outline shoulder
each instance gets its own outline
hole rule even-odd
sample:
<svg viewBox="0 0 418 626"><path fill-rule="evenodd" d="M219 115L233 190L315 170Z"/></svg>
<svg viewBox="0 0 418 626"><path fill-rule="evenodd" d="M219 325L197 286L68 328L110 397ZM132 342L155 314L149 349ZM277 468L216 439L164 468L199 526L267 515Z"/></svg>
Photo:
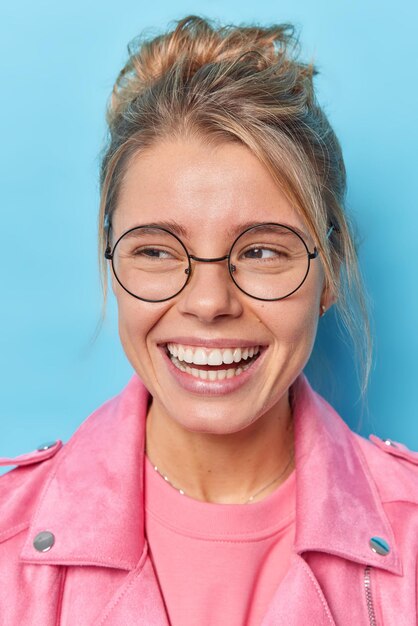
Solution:
<svg viewBox="0 0 418 626"><path fill-rule="evenodd" d="M72 465L78 467L83 458L90 460L105 443L113 447L116 437L120 436L123 428L117 420L133 414L135 419L136 395L141 394L144 407L147 400L146 391L139 379L133 376L127 386L118 394L107 400L85 419L65 445L59 440L39 446L36 450L13 458L0 458L0 466L16 466L0 477L0 543L29 526L38 505L44 489L64 460L69 460Z"/></svg>
<svg viewBox="0 0 418 626"><path fill-rule="evenodd" d="M59 440L40 445L36 450L13 458L0 457L0 466L16 466L0 477L0 542L7 539L28 526L40 493L63 446L62 440Z"/></svg>
<svg viewBox="0 0 418 626"><path fill-rule="evenodd" d="M378 489L380 497L383 503L403 501L418 504L418 453L407 448L404 444L388 439L382 439L372 434L368 440L353 432L354 438Z"/></svg>
<svg viewBox="0 0 418 626"><path fill-rule="evenodd" d="M105 428L106 418L118 399L117 395L103 404L84 420L66 444L60 440L52 441L41 445L35 450L16 457L0 457L0 466L15 466L11 470L0 476L0 542L2 538L2 532L8 534L13 521L20 519L20 525L25 523L28 525L36 507L44 485L54 473L55 469L64 457L70 455L75 443L79 440L97 440L97 431Z"/></svg>

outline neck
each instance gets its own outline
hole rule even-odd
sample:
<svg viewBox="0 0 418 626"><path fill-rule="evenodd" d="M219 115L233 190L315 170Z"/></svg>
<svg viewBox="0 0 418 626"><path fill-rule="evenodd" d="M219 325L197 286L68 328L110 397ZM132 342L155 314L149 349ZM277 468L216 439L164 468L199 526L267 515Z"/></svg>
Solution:
<svg viewBox="0 0 418 626"><path fill-rule="evenodd" d="M217 503L237 503L246 502L261 489L260 493L254 497L254 501L261 500L276 489L289 475L294 467L292 454L293 448L293 421L287 396L243 431L223 435L193 432L187 430L171 419L153 402L149 408L146 425L146 442L147 454L152 463L158 467L159 471L167 476L171 484L182 490L189 496L198 500Z"/></svg>

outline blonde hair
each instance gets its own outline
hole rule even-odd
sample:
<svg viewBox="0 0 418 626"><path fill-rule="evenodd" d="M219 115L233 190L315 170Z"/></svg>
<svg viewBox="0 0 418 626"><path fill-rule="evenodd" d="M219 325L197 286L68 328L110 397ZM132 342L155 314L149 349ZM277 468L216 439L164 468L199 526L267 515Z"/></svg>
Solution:
<svg viewBox="0 0 418 626"><path fill-rule="evenodd" d="M320 252L325 274L326 286L338 296L337 305L341 320L351 336L360 356L362 391L366 388L371 362L371 339L367 310L354 241L345 211L346 173L340 145L326 116L317 102L313 84L316 68L298 60L299 48L293 25L285 24L267 26L222 26L197 16L189 16L176 22L173 29L154 38L138 37L128 45L129 58L117 77L107 108L108 138L101 155L99 233L99 259L105 307L107 288L107 269L104 255L106 244L106 226L117 206L119 190L131 159L160 140L192 137L202 137L208 142L235 141L247 146L265 166L303 219ZM327 239L327 233L331 225L335 228Z"/></svg>

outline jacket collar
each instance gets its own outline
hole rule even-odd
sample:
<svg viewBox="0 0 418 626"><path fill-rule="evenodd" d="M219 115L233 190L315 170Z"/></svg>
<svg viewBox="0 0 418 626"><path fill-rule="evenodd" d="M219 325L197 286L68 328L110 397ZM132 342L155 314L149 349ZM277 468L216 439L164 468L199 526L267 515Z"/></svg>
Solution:
<svg viewBox="0 0 418 626"><path fill-rule="evenodd" d="M306 378L302 374L292 386L295 427L295 454L297 497L295 550L300 554L309 551L317 551L333 554L366 565L370 565L398 574L403 572L392 529L382 505L375 482L353 434L345 423L329 404L310 387ZM391 549L388 555L381 556L371 550L368 543L373 536L387 540Z"/></svg>
<svg viewBox="0 0 418 626"><path fill-rule="evenodd" d="M76 565L97 565L129 570L136 567L144 548L143 482L145 423L149 394L138 377L134 375L122 393L107 402L87 419L60 452L52 473L43 490L21 554L22 561L34 563ZM401 566L391 527L384 512L372 477L350 430L330 406L311 389L304 375L300 375L292 387L295 425L295 451L297 498L295 550L300 554L312 550L334 554L353 561L378 567L396 573L401 573ZM54 533L55 543L47 553L37 552L33 546L34 539L41 530ZM390 553L383 558L369 549L369 540L373 535L386 539L391 547Z"/></svg>
<svg viewBox="0 0 418 626"><path fill-rule="evenodd" d="M122 393L107 402L92 414L80 427L60 452L52 473L42 492L37 510L32 520L26 542L21 553L21 558L28 562L80 565L98 565L130 570L137 565L144 548L144 517L142 503L145 422L149 394L135 374ZM44 553L37 552L33 545L34 538L41 531L53 532L55 543L49 551Z"/></svg>

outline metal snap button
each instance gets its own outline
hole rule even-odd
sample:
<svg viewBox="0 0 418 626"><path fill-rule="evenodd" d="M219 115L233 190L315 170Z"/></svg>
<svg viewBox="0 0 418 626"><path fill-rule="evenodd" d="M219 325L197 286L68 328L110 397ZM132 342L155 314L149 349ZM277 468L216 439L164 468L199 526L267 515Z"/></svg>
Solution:
<svg viewBox="0 0 418 626"><path fill-rule="evenodd" d="M55 542L55 538L53 533L48 531L43 531L38 533L35 538L33 542L34 547L37 551L41 552L45 552L49 551Z"/></svg>
<svg viewBox="0 0 418 626"><path fill-rule="evenodd" d="M41 444L42 445L38 446L37 451L45 451L51 448L56 445L57 442L55 441L51 441Z"/></svg>
<svg viewBox="0 0 418 626"><path fill-rule="evenodd" d="M392 440L388 439L384 440L383 440L386 445L392 447L396 448L398 447Z"/></svg>
<svg viewBox="0 0 418 626"><path fill-rule="evenodd" d="M390 551L390 547L388 543L382 538L380 537L372 537L369 541L369 547L370 547L372 551L382 556L384 556L388 555Z"/></svg>

